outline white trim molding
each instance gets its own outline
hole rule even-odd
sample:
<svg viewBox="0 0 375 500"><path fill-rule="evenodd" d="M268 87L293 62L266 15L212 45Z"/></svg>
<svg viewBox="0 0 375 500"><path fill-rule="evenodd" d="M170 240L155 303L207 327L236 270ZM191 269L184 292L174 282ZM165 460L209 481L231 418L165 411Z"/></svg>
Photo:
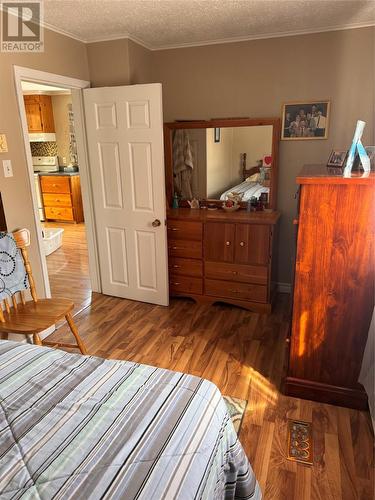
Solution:
<svg viewBox="0 0 375 500"><path fill-rule="evenodd" d="M77 100L73 97L78 91L78 95L85 88L90 87L90 82L62 75L54 74L29 68L14 65L14 80L24 141L24 148L27 166L27 174L29 181L29 190L34 209L34 227L37 238L37 245L42 271L44 290L44 296L48 298L51 297L47 265L46 259L43 248L43 241L36 196L31 151L29 145L29 136L23 97L22 80L51 85L67 89L72 91L72 99ZM82 191L86 193L84 207L85 222L88 244L90 278L93 291L101 292L99 274L96 238L91 195L86 195L90 188L88 163L85 155L83 154L82 162L81 181ZM76 115L76 131L79 137L85 137L85 132L77 129L84 126L84 119L82 116L83 110L79 107L75 108L73 103L73 110ZM85 151L86 144L81 145L81 151Z"/></svg>
<svg viewBox="0 0 375 500"><path fill-rule="evenodd" d="M194 42L188 42L184 43L153 45L134 35L126 32L111 35L86 38L78 36L70 32L56 27L47 23L42 24L47 29L86 44L91 43L103 42L115 40L128 39L149 50L154 51L185 48L212 45L243 42L257 40L314 34L371 27L375 26L375 21L364 22L350 23L339 25L335 25L322 28L316 28L265 33L243 36L235 36L226 38L222 38L210 40L202 40Z"/></svg>

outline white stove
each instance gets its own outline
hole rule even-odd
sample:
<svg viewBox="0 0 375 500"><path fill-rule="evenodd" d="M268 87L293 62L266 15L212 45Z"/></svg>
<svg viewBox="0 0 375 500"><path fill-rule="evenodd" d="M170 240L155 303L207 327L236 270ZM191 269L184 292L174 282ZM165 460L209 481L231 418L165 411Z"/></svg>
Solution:
<svg viewBox="0 0 375 500"><path fill-rule="evenodd" d="M59 169L58 161L58 157L56 156L47 156L39 157L33 156L32 159L34 173L38 173L57 172Z"/></svg>

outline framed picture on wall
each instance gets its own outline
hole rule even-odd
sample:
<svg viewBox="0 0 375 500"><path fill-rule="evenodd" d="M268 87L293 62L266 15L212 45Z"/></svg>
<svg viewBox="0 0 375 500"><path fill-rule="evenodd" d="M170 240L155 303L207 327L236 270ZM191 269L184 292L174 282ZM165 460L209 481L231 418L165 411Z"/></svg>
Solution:
<svg viewBox="0 0 375 500"><path fill-rule="evenodd" d="M330 101L308 101L285 103L282 110L282 123L281 140L300 140L327 139L328 135L328 130L330 106Z"/></svg>

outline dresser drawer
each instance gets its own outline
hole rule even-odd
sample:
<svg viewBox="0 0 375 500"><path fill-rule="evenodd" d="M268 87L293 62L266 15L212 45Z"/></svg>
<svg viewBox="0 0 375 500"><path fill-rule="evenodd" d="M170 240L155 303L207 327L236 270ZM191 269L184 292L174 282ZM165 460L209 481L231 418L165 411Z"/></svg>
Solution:
<svg viewBox="0 0 375 500"><path fill-rule="evenodd" d="M242 300L246 300L258 302L267 302L267 287L262 285L249 284L234 282L236 283L230 283L226 281L207 279L205 281L205 291L206 295L214 296L219 298L221 297Z"/></svg>
<svg viewBox="0 0 375 500"><path fill-rule="evenodd" d="M70 181L68 176L41 176L41 189L43 193L70 193Z"/></svg>
<svg viewBox="0 0 375 500"><path fill-rule="evenodd" d="M226 280L249 283L267 285L268 277L268 268L265 266L257 266L241 265L219 262L211 262L205 261L205 276L208 278Z"/></svg>
<svg viewBox="0 0 375 500"><path fill-rule="evenodd" d="M192 276L201 277L203 274L203 264L201 260L180 258L176 257L169 257L169 271L171 274Z"/></svg>
<svg viewBox="0 0 375 500"><path fill-rule="evenodd" d="M187 258L202 258L202 242L200 241L172 239L168 241L168 248L170 256Z"/></svg>
<svg viewBox="0 0 375 500"><path fill-rule="evenodd" d="M202 294L203 288L203 280L200 278L183 276L172 274L169 279L170 291L171 294L176 293L185 293L198 294Z"/></svg>
<svg viewBox="0 0 375 500"><path fill-rule="evenodd" d="M69 194L59 194L43 193L43 202L45 207L71 207L72 205L71 195Z"/></svg>
<svg viewBox="0 0 375 500"><path fill-rule="evenodd" d="M45 207L45 215L47 219L61 220L65 220L69 221L74 220L73 212L73 208L63 207Z"/></svg>
<svg viewBox="0 0 375 500"><path fill-rule="evenodd" d="M180 239L202 241L202 223L198 222L185 221L181 220L168 220L167 223L168 238L175 239Z"/></svg>

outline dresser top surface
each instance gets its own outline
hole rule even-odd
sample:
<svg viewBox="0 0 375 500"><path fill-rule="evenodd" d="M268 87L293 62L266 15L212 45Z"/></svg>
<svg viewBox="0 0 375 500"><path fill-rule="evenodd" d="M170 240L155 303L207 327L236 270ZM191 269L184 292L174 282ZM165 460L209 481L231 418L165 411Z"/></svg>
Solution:
<svg viewBox="0 0 375 500"><path fill-rule="evenodd" d="M242 209L234 212L226 212L220 208L216 210L200 209L178 208L180 209L169 209L167 212L167 217L173 219L179 219L204 222L232 222L243 223L264 224L268 224L272 225L276 224L281 215L279 211L265 212L248 212Z"/></svg>
<svg viewBox="0 0 375 500"><path fill-rule="evenodd" d="M352 184L375 185L375 174L372 170L369 175L365 176L362 172L352 172L351 177L344 177L341 171L335 167L327 167L326 165L319 164L305 165L296 179L296 184L341 184L348 185Z"/></svg>

